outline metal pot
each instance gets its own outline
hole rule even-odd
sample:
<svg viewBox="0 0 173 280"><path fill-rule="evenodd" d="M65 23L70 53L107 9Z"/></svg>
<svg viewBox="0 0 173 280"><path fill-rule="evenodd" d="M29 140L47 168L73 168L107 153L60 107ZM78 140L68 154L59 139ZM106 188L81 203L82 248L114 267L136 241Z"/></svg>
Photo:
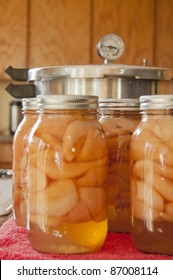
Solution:
<svg viewBox="0 0 173 280"><path fill-rule="evenodd" d="M58 66L38 68L28 69L15 69L10 66L5 70L14 80L30 82L25 85L9 84L6 89L12 96L17 98L30 97L34 97L40 94L68 94L97 95L101 98L137 98L143 95L160 94L163 90L167 93L172 92L173 82L173 69L152 67L146 67L147 62L144 58L144 65L140 67L136 66L122 65L111 63L123 53L124 49L124 45L121 39L116 35L110 34L103 37L97 45L98 54L104 59L104 64L100 65Z"/></svg>

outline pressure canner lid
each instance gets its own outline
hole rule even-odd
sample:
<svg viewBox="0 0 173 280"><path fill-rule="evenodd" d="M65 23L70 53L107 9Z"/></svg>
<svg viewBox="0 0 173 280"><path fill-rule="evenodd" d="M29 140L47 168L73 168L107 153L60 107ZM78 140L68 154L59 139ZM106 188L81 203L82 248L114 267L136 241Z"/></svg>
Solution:
<svg viewBox="0 0 173 280"><path fill-rule="evenodd" d="M23 92L24 97L26 96L33 97L39 94L72 94L97 95L103 98L116 98L123 97L127 98L130 97L135 98L140 96L143 94L157 94L158 89L156 84L151 84L152 80L156 83L160 81L169 81L173 80L173 69L156 67L148 67L146 58L143 61L143 66L135 66L119 64L115 64L114 61L121 56L124 50L124 44L119 36L112 34L108 34L101 39L96 46L99 56L103 59L104 63L99 65L77 65L55 66L42 67L29 69L15 69L11 66L6 69L6 73L15 80L20 81L29 81L28 88L16 85L11 84L7 87L7 91L14 96L18 94L17 98L21 97L19 91Z"/></svg>

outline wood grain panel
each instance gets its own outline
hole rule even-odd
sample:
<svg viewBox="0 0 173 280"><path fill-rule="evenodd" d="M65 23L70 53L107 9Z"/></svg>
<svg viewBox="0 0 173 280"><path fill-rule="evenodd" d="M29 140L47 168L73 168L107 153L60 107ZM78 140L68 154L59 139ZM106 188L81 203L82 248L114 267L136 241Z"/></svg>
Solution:
<svg viewBox="0 0 173 280"><path fill-rule="evenodd" d="M135 65L143 65L143 58L147 58L149 62L149 66L153 64L153 56L154 22L154 0L98 0L94 0L93 9L93 42L92 61L95 63L102 61L98 57L95 50L95 46L102 36L106 34L112 33L116 34L121 37L124 42L125 46L125 50L123 54L117 61L117 63L121 63Z"/></svg>
<svg viewBox="0 0 173 280"><path fill-rule="evenodd" d="M90 0L36 0L31 0L30 15L30 35L29 58L29 67L35 67L56 65L85 64L89 62L90 56Z"/></svg>
<svg viewBox="0 0 173 280"><path fill-rule="evenodd" d="M27 0L1 0L0 3L0 71L1 79L5 77L4 71L9 65L13 65L15 67L26 67L26 62L27 28Z"/></svg>
<svg viewBox="0 0 173 280"><path fill-rule="evenodd" d="M156 66L167 67L173 68L173 21L172 17L173 13L173 1L171 0L157 0L156 2L155 0L156 10L155 33L155 47L154 51L155 55L155 64Z"/></svg>

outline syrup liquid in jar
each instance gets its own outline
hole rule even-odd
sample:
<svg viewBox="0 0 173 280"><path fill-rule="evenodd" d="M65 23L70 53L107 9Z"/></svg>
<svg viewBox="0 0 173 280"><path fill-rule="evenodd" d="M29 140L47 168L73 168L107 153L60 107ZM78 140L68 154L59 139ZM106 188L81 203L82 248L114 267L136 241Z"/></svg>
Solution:
<svg viewBox="0 0 173 280"><path fill-rule="evenodd" d="M132 214L132 229L131 233L134 244L138 249L147 252L169 254L173 255L173 95L160 95L156 96L143 96L140 98L141 122L134 132L131 143L131 192Z"/></svg>
<svg viewBox="0 0 173 280"><path fill-rule="evenodd" d="M107 142L102 128L97 119L98 98L96 96L50 95L38 96L39 117L35 126L30 135L28 145L28 223L29 239L33 248L38 251L45 252L55 252L65 254L85 253L99 250L104 243L107 233L107 173L108 151Z"/></svg>
<svg viewBox="0 0 173 280"><path fill-rule="evenodd" d="M104 130L105 134L107 138L109 151L108 172L108 230L111 232L130 232L131 218L130 191L130 145L131 137L140 120L139 109L139 99L100 99L99 104L99 120Z"/></svg>
<svg viewBox="0 0 173 280"><path fill-rule="evenodd" d="M15 221L18 226L26 226L26 197L27 193L26 180L26 173L27 165L26 150L28 138L30 132L37 119L37 98L26 98L22 100L22 108L23 118L16 131L14 136L13 143L13 162L12 166L13 172L12 180L13 188L13 214Z"/></svg>

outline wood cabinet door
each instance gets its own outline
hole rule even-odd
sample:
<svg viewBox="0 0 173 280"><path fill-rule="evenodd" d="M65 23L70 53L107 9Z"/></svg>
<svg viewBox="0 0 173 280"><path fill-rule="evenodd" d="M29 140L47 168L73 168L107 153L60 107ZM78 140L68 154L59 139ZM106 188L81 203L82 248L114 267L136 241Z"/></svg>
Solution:
<svg viewBox="0 0 173 280"><path fill-rule="evenodd" d="M124 43L125 47L123 55L115 62L118 63L134 65L143 65L143 58L149 59L148 60L150 67L153 63L154 29L154 0L93 0L93 21L92 28L93 26L92 51L92 62L97 63L101 61L98 56L95 50L95 46L100 39L106 34L112 33L116 34L121 37Z"/></svg>
<svg viewBox="0 0 173 280"><path fill-rule="evenodd" d="M30 10L29 55L29 67L38 67L58 65L85 64L89 64L90 54L90 0L36 0L30 0Z"/></svg>
<svg viewBox="0 0 173 280"><path fill-rule="evenodd" d="M0 78L8 77L4 72L6 68L10 65L21 68L26 66L27 60L27 0L0 0Z"/></svg>
<svg viewBox="0 0 173 280"><path fill-rule="evenodd" d="M119 35L125 43L125 49L123 54L115 63L135 65L142 65L144 58L148 59L148 66L172 67L173 55L172 51L173 45L173 23L172 19L173 5L173 0L93 0L0 0L0 79L8 77L3 71L10 65L17 68L30 67L38 67L60 65L95 64L104 62L99 57L96 51L96 44L104 35L112 33Z"/></svg>
<svg viewBox="0 0 173 280"><path fill-rule="evenodd" d="M158 0L156 1L155 2L155 11L156 15L155 28L155 43L154 48L155 62L155 66L173 68L173 21L172 17L173 13L173 1L171 0Z"/></svg>

